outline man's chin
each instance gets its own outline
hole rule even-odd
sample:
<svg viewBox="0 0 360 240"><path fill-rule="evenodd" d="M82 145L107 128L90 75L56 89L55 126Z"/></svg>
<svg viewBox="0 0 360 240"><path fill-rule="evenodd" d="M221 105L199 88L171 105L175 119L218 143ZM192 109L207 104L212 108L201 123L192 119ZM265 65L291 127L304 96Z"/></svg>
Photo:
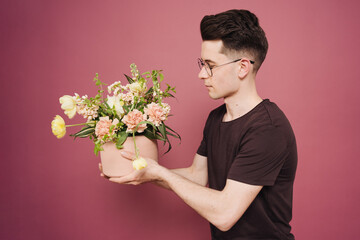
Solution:
<svg viewBox="0 0 360 240"><path fill-rule="evenodd" d="M217 100L223 98L220 96L218 96L214 94L209 93L209 97L214 100Z"/></svg>

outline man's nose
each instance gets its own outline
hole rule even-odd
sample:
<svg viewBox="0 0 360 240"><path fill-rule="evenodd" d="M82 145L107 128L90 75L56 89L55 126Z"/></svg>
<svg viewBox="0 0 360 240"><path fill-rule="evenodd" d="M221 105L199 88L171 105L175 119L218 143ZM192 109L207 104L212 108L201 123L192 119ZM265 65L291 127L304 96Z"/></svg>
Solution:
<svg viewBox="0 0 360 240"><path fill-rule="evenodd" d="M209 77L208 73L206 71L205 67L202 67L200 70L199 74L198 75L199 79L205 79Z"/></svg>

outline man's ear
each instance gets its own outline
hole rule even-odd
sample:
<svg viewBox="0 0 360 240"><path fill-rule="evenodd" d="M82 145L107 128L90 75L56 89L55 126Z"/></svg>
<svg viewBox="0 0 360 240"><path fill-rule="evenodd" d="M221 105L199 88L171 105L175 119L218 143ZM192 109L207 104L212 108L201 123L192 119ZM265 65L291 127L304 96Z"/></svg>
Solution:
<svg viewBox="0 0 360 240"><path fill-rule="evenodd" d="M251 65L252 65L248 59L245 58L243 59L242 60L238 62L239 71L238 76L240 79L244 79L249 73L251 71L252 67Z"/></svg>

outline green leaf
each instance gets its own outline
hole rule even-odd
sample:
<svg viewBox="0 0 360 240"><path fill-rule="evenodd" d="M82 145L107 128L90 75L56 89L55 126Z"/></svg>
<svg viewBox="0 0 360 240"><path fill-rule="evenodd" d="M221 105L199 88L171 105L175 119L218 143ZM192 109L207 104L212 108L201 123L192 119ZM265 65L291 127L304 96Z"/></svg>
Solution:
<svg viewBox="0 0 360 240"><path fill-rule="evenodd" d="M151 131L147 129L145 129L144 132L144 136L145 136L150 139L156 139L156 135Z"/></svg>
<svg viewBox="0 0 360 240"><path fill-rule="evenodd" d="M172 137L179 138L178 136L170 132L167 132L167 135L174 136Z"/></svg>
<svg viewBox="0 0 360 240"><path fill-rule="evenodd" d="M149 88L149 90L144 94L146 95L154 93L153 92L153 87Z"/></svg>
<svg viewBox="0 0 360 240"><path fill-rule="evenodd" d="M159 72L158 74L159 78L160 83L162 80L163 82L164 76L163 74Z"/></svg>
<svg viewBox="0 0 360 240"><path fill-rule="evenodd" d="M123 106L123 107L125 111L125 115L126 114L130 112L130 106L126 105Z"/></svg>
<svg viewBox="0 0 360 240"><path fill-rule="evenodd" d="M98 143L95 143L94 152L97 157L98 153L99 152L105 150L102 148L100 143L96 144Z"/></svg>
<svg viewBox="0 0 360 240"><path fill-rule="evenodd" d="M170 130L171 132L170 132L166 130L166 134L170 134L169 135L179 139L181 142L181 138L179 134L169 127L163 123L162 125L164 125L164 128ZM165 153L165 154L170 151L172 147L170 142L167 136L166 137L166 141L168 142L169 146L168 150ZM172 131L174 133L171 133Z"/></svg>
<svg viewBox="0 0 360 240"><path fill-rule="evenodd" d="M125 147L122 145L116 144L116 148L119 149L123 149Z"/></svg>
<svg viewBox="0 0 360 240"><path fill-rule="evenodd" d="M169 95L171 97L175 98L175 96L170 93L167 93L167 95Z"/></svg>
<svg viewBox="0 0 360 240"><path fill-rule="evenodd" d="M172 148L172 146L170 142L168 141L169 146L168 149L164 154L168 153Z"/></svg>
<svg viewBox="0 0 360 240"><path fill-rule="evenodd" d="M107 97L106 100L103 104L107 107L105 108L109 108L110 110L110 107L107 102Z"/></svg>
<svg viewBox="0 0 360 240"><path fill-rule="evenodd" d="M95 73L95 76L93 80L94 81L96 82L96 85L98 85L98 73Z"/></svg>
<svg viewBox="0 0 360 240"><path fill-rule="evenodd" d="M96 122L95 121L91 121L87 123L87 126L91 127L95 127L96 126Z"/></svg>
<svg viewBox="0 0 360 240"><path fill-rule="evenodd" d="M168 126L164 124L163 123L164 126L175 134L176 134L180 141L181 141L181 136L175 131Z"/></svg>
<svg viewBox="0 0 360 240"><path fill-rule="evenodd" d="M168 145L168 149L164 154L168 153L172 148L171 142L169 140L166 133L167 133L165 130L165 139L166 139L164 143L164 144L167 143L168 143L169 147Z"/></svg>
<svg viewBox="0 0 360 240"><path fill-rule="evenodd" d="M118 135L118 139L116 145L117 148L119 149L123 148L123 144L126 140L128 136L128 133L125 131L121 131L123 132L119 132Z"/></svg>
<svg viewBox="0 0 360 240"><path fill-rule="evenodd" d="M89 127L85 127L78 132L74 134L69 135L73 137L76 139L77 137L81 138L85 138L89 136L90 135L95 132L95 128L90 126Z"/></svg>
<svg viewBox="0 0 360 240"><path fill-rule="evenodd" d="M164 146L167 142L169 144L169 148L168 149L165 153L169 152L171 148L171 144L167 136L167 133L166 128L164 124L161 124L158 128L160 132L163 137L164 139L165 137Z"/></svg>
<svg viewBox="0 0 360 240"><path fill-rule="evenodd" d="M158 134L155 133L157 132L154 133L151 131L147 129L146 128L144 132L144 136L145 136L150 139L153 140L159 140L165 142L166 140L166 139L162 137Z"/></svg>
<svg viewBox="0 0 360 240"><path fill-rule="evenodd" d="M128 75L124 74L124 75L129 83L132 84L130 83L134 83L134 80L130 77Z"/></svg>
<svg viewBox="0 0 360 240"><path fill-rule="evenodd" d="M109 135L107 134L105 134L102 140L105 142L106 142L106 141L109 137Z"/></svg>
<svg viewBox="0 0 360 240"><path fill-rule="evenodd" d="M162 136L166 139L166 129L164 124L161 124L158 128Z"/></svg>

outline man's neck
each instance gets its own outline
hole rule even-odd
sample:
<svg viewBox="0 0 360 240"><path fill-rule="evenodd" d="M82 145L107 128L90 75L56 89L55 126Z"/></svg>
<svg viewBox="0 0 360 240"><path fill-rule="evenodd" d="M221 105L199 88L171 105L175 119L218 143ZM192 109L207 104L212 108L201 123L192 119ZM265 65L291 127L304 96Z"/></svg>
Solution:
<svg viewBox="0 0 360 240"><path fill-rule="evenodd" d="M244 115L250 111L261 102L264 100L257 94L255 83L252 84L247 86L245 86L234 95L226 98L225 97L224 101L226 105L227 112L224 116L223 121L230 121L240 117Z"/></svg>

